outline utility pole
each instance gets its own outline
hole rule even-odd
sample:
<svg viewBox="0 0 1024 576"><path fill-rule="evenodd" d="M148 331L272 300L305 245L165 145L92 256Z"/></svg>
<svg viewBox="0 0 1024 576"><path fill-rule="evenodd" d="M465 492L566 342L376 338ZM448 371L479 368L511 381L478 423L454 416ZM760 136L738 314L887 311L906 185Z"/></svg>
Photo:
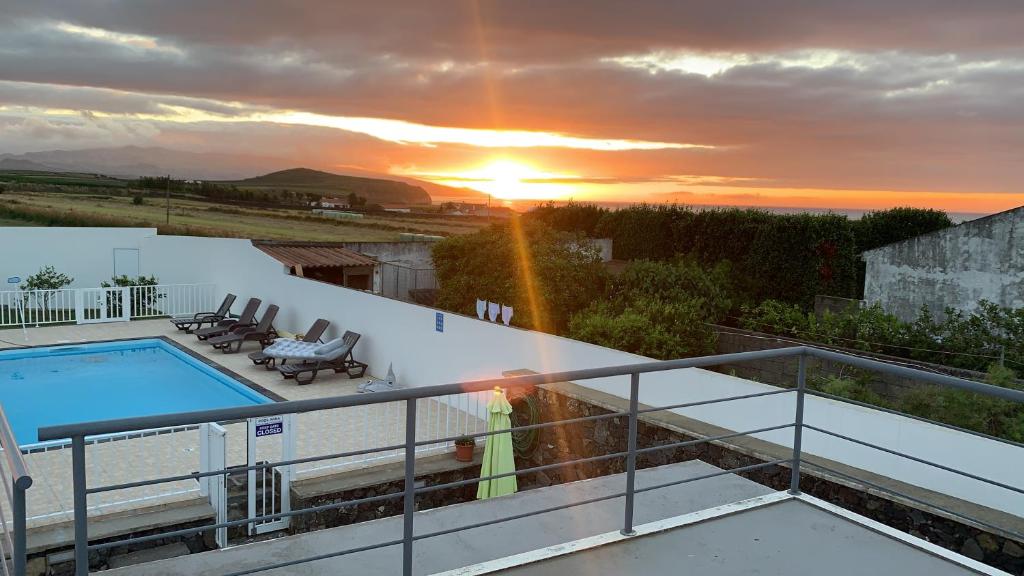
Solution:
<svg viewBox="0 0 1024 576"><path fill-rule="evenodd" d="M170 212L170 190L171 176L167 174L166 191L165 197L166 201L166 224L170 225L169 224Z"/></svg>

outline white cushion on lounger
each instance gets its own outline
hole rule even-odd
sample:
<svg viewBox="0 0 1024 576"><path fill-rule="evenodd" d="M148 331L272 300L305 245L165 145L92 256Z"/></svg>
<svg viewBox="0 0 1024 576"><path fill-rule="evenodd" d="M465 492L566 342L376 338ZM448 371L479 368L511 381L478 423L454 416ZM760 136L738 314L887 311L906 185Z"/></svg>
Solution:
<svg viewBox="0 0 1024 576"><path fill-rule="evenodd" d="M316 359L312 352L323 345L319 343L298 341L292 339L282 338L278 338L269 346L263 351L266 356L285 359Z"/></svg>

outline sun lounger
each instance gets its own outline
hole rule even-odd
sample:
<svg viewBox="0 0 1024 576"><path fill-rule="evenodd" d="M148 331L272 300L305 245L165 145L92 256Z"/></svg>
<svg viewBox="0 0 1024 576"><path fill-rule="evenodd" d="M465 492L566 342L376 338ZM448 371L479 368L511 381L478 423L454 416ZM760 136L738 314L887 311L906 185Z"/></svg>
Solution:
<svg viewBox="0 0 1024 576"><path fill-rule="evenodd" d="M200 340L206 340L209 338L223 335L230 331L233 327L249 326L253 326L256 312L261 304L261 300L256 298L250 298L243 311L237 319L227 318L218 322L212 326L195 330L192 332Z"/></svg>
<svg viewBox="0 0 1024 576"><path fill-rule="evenodd" d="M237 352L245 341L258 341L262 343L268 343L278 336L273 326L273 322L279 309L277 305L269 305L259 323L255 326L241 326L233 327L227 334L209 338L206 342L225 353Z"/></svg>
<svg viewBox="0 0 1024 576"><path fill-rule="evenodd" d="M367 368L367 364L355 360L353 353L354 346L360 338L360 334L348 331L341 338L332 340L306 352L291 351L288 358L302 360L302 362L280 365L276 368L286 378L295 378L296 382L301 385L310 383L314 380L320 370L332 370L336 373L345 372L352 378L363 377ZM271 356L278 357L277 352L268 347L264 352ZM306 373L310 374L308 378L302 377Z"/></svg>
<svg viewBox="0 0 1024 576"><path fill-rule="evenodd" d="M285 341L281 344L295 343L296 344L311 344L313 347L318 346L321 341L321 337L326 330L330 323L327 319L317 319L305 334L301 340L287 339L277 339L269 345L273 346L279 341ZM278 358L265 354L265 349L258 351L252 352L247 356L256 365L262 365L265 369L269 370L274 368ZM285 362L286 358L282 356L281 363Z"/></svg>
<svg viewBox="0 0 1024 576"><path fill-rule="evenodd" d="M233 294L227 294L217 311L213 312L201 312L190 315L182 315L173 317L169 320L177 329L190 333L195 329L200 328L205 324L213 325L227 318L231 308L237 296Z"/></svg>

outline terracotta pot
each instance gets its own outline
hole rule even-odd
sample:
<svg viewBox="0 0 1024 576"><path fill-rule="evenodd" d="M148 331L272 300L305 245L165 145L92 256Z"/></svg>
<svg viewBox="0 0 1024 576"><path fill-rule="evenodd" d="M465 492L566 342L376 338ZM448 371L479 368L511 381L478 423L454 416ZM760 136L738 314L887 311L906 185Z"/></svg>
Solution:
<svg viewBox="0 0 1024 576"><path fill-rule="evenodd" d="M472 462L475 445L473 444L466 445L455 445L456 450L455 455L456 460L462 462Z"/></svg>

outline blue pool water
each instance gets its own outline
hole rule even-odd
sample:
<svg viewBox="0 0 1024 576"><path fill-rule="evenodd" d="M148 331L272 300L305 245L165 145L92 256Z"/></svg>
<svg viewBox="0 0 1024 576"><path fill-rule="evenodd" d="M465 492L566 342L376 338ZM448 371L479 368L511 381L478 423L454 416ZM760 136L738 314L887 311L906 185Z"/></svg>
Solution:
<svg viewBox="0 0 1024 576"><path fill-rule="evenodd" d="M97 420L269 403L270 399L161 340L140 340L0 351L0 401L21 447L38 443L37 429L42 426Z"/></svg>

